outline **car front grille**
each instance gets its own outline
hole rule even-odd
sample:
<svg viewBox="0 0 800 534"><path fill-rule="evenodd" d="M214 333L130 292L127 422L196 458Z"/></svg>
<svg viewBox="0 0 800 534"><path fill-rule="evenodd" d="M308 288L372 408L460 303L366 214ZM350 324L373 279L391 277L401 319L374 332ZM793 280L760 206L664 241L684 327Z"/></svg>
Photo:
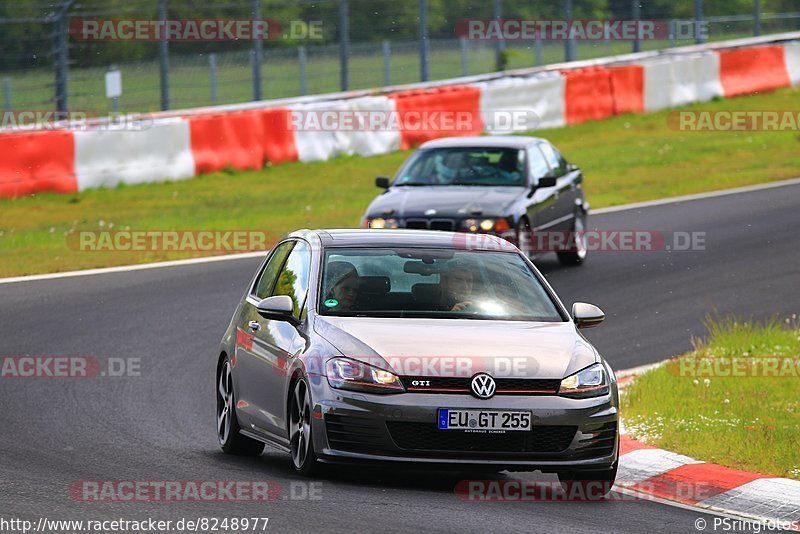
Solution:
<svg viewBox="0 0 800 534"><path fill-rule="evenodd" d="M426 219L407 219L405 222L405 227L411 229L426 229L442 231L454 231L456 226L454 220L450 219L434 219L430 220Z"/></svg>
<svg viewBox="0 0 800 534"><path fill-rule="evenodd" d="M471 394L471 377L402 377L401 380L407 391L422 393L434 393ZM561 383L561 379L534 379L512 378L495 378L497 395L552 395L556 393Z"/></svg>
<svg viewBox="0 0 800 534"><path fill-rule="evenodd" d="M423 451L531 453L557 453L566 450L570 445L577 430L577 426L534 426L531 431L507 432L503 434L493 433L477 433L454 430L440 430L435 423L391 422L386 423L392 439L399 448L408 450Z"/></svg>

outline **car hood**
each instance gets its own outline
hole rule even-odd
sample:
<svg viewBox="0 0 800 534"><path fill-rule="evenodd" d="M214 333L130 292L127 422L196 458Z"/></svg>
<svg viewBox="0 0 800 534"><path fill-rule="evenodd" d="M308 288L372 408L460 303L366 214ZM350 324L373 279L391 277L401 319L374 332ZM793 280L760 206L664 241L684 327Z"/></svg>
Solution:
<svg viewBox="0 0 800 534"><path fill-rule="evenodd" d="M315 330L345 356L363 361L402 376L472 376L478 372L487 372L496 377L531 378L563 378L598 361L596 352L569 321L556 323L444 319L337 317L318 317L315 322Z"/></svg>
<svg viewBox="0 0 800 534"><path fill-rule="evenodd" d="M476 216L504 216L514 201L526 190L522 187L460 186L424 186L420 187L393 187L373 201L367 211L367 217L389 217L406 218L429 217L426 212L432 209L437 211L434 216L450 218Z"/></svg>

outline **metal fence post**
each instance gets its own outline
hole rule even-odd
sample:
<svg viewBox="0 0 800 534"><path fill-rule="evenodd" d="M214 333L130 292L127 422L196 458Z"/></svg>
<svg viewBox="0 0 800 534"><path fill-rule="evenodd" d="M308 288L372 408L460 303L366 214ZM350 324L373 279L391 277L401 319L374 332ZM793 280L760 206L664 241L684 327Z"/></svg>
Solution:
<svg viewBox="0 0 800 534"><path fill-rule="evenodd" d="M165 111L170 109L169 73L168 41L163 34L159 44L159 66L160 90L161 110ZM158 18L161 23L161 27L162 31L166 29L167 13L167 0L158 0Z"/></svg>
<svg viewBox="0 0 800 534"><path fill-rule="evenodd" d="M349 4L348 0L339 0L339 35L340 45L339 49L340 63L340 85L341 91L347 91L349 88L349 67L348 63L349 57Z"/></svg>
<svg viewBox="0 0 800 534"><path fill-rule="evenodd" d="M251 53L252 63L252 73L253 95L253 100L258 101L262 100L262 90L261 67L263 60L263 42L260 36L256 36L254 40L252 54ZM260 0L252 0L251 7L252 21L262 21Z"/></svg>
<svg viewBox="0 0 800 534"><path fill-rule="evenodd" d="M505 48L505 40L501 38L495 41L495 70L500 71L504 69L504 63L503 52ZM499 22L502 18L502 0L494 0L493 5L493 19Z"/></svg>
<svg viewBox="0 0 800 534"><path fill-rule="evenodd" d="M307 71L306 67L307 61L306 50L305 46L300 45L302 46L298 46L298 60L300 79L300 95L303 96L307 94Z"/></svg>
<svg viewBox="0 0 800 534"><path fill-rule="evenodd" d="M565 41L565 61L575 61L575 41L571 38L567 38ZM565 19L568 25L572 23L571 22L573 17L573 9L572 0L564 0L564 11Z"/></svg>
<svg viewBox="0 0 800 534"><path fill-rule="evenodd" d="M754 11L754 36L760 36L762 31L761 24L761 0L755 0Z"/></svg>
<svg viewBox="0 0 800 534"><path fill-rule="evenodd" d="M67 22L67 12L73 1L68 0L62 3L56 11L53 21L54 23L54 47L53 52L55 76L55 100L56 110L62 112L66 112L68 108L68 65L69 57L68 53Z"/></svg>
<svg viewBox="0 0 800 534"><path fill-rule="evenodd" d="M677 21L674 19L669 19L669 47L672 48L677 45Z"/></svg>
<svg viewBox="0 0 800 534"><path fill-rule="evenodd" d="M460 36L459 40L461 61L461 72L462 76L468 76L468 43L466 38Z"/></svg>
<svg viewBox="0 0 800 534"><path fill-rule="evenodd" d="M702 44L705 42L704 33L702 26L703 22L703 4L702 0L694 0L694 18L695 44Z"/></svg>
<svg viewBox="0 0 800 534"><path fill-rule="evenodd" d="M633 0L632 5L632 16L633 20L639 21L641 18L641 0ZM641 51L641 41L639 38L639 28L637 27L636 37L633 41L632 47L632 51L636 53Z"/></svg>
<svg viewBox="0 0 800 534"><path fill-rule="evenodd" d="M429 41L427 23L427 0L419 0L419 34L420 72L420 78L423 83L429 80Z"/></svg>
<svg viewBox="0 0 800 534"><path fill-rule="evenodd" d="M534 42L535 65L539 66L543 65L543 57L542 42L541 37L537 31L536 38Z"/></svg>
<svg viewBox="0 0 800 534"><path fill-rule="evenodd" d="M210 93L212 105L216 105L218 103L217 90L217 58L215 53L209 53L209 64L210 86Z"/></svg>
<svg viewBox="0 0 800 534"><path fill-rule="evenodd" d="M7 77L3 79L4 107L4 111L9 111L12 109L11 90L11 85L10 78Z"/></svg>
<svg viewBox="0 0 800 534"><path fill-rule="evenodd" d="M383 84L385 87L391 85L391 45L389 40L385 40L382 42L383 62L384 71L383 74Z"/></svg>

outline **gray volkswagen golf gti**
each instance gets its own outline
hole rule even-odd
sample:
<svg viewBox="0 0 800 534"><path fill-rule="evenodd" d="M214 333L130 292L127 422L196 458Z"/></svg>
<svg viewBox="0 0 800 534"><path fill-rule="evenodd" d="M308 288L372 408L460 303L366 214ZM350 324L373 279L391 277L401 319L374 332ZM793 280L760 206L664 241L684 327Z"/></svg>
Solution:
<svg viewBox="0 0 800 534"><path fill-rule="evenodd" d="M602 322L604 313L594 305L575 303L570 314L533 264L513 244L492 235L466 236L462 233L366 229L362 230L301 230L278 242L247 287L221 343L216 372L218 439L225 453L257 455L267 443L290 454L296 471L310 476L322 463L381 461L455 465L463 469L538 470L557 473L563 481L603 481L608 492L616 474L618 455L618 391L613 370L579 331Z"/></svg>

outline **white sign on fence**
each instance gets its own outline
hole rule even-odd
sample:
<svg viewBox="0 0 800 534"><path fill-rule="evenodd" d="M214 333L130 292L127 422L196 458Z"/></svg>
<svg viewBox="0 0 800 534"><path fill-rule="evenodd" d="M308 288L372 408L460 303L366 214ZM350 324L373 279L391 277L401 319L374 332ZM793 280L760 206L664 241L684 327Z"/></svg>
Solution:
<svg viewBox="0 0 800 534"><path fill-rule="evenodd" d="M113 98L121 96L122 92L121 70L110 70L105 75L105 80L106 98Z"/></svg>

